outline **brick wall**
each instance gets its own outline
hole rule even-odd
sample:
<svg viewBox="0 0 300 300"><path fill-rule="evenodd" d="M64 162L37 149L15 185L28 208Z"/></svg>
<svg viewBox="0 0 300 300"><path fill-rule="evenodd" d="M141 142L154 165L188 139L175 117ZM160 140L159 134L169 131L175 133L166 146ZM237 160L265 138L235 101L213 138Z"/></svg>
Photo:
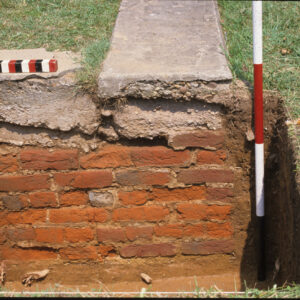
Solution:
<svg viewBox="0 0 300 300"><path fill-rule="evenodd" d="M224 147L224 133L216 131L199 131L175 136L171 145L178 150L163 146L128 146L113 144L107 144L88 154L76 149L65 149L22 147L10 148L10 152L0 155L0 259L11 260L39 260L50 259L73 260L93 260L102 261L107 258L168 257L179 255L204 255L224 253L232 253L235 248L233 239L234 229L232 222L234 172L228 161L228 152Z"/></svg>

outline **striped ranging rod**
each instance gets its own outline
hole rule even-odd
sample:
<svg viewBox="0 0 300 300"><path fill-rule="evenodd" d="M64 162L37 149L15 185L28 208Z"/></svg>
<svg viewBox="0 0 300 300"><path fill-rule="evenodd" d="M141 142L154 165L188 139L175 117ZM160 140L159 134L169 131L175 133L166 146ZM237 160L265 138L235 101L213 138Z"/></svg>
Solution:
<svg viewBox="0 0 300 300"><path fill-rule="evenodd" d="M256 213L259 229L258 247L259 251L258 256L258 280L265 281L265 267L264 228L265 211L264 196L264 139L263 116L263 64L262 57L263 53L262 38L262 0L253 0L252 5L253 31L253 54L254 76L254 102L255 124L255 176L256 198Z"/></svg>
<svg viewBox="0 0 300 300"><path fill-rule="evenodd" d="M0 73L26 73L47 72L56 72L58 68L57 60L53 59L36 59L28 60L30 59L27 59L23 60L0 60Z"/></svg>

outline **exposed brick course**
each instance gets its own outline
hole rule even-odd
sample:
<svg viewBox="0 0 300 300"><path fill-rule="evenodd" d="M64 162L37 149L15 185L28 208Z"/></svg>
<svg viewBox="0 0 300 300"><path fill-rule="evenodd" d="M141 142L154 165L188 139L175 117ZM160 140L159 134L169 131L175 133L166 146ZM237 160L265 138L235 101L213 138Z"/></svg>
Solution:
<svg viewBox="0 0 300 300"><path fill-rule="evenodd" d="M52 152L42 149L28 149L27 150L23 150L20 154L21 165L23 169L42 170L52 169L57 170L61 170L76 169L78 166L78 161L77 157L79 151L70 149L64 150L56 150Z"/></svg>

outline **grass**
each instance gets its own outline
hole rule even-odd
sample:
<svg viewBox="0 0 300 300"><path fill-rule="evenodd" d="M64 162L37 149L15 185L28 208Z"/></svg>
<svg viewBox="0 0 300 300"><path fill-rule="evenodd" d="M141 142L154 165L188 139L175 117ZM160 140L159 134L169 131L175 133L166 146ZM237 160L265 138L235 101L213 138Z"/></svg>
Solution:
<svg viewBox="0 0 300 300"><path fill-rule="evenodd" d="M82 61L83 69L78 75L79 82L84 86L90 89L95 85L96 76L99 71L100 65L106 54L109 48L111 34L118 11L120 0L11 0L0 0L0 49L44 48L50 51L57 50L63 51L67 50L75 52L81 52L83 56Z"/></svg>
<svg viewBox="0 0 300 300"><path fill-rule="evenodd" d="M285 101L289 120L296 120L300 118L300 37L299 33L300 15L300 2L280 1L263 1L263 57L264 79L264 89L266 90L279 92ZM228 51L228 58L233 76L251 84L253 83L252 40L252 7L251 1L236 1L218 0L221 17L221 22L225 35ZM296 125L290 125L289 131L290 135L296 142L296 157L299 157L297 163L297 170L300 170L300 135L296 133Z"/></svg>
<svg viewBox="0 0 300 300"><path fill-rule="evenodd" d="M213 287L207 290L197 288L193 291L187 292L152 292L147 289L142 288L140 292L120 292L116 293L112 292L103 292L99 291L87 292L81 292L78 290L68 293L69 292L46 291L26 292L28 293L16 292L12 293L8 291L0 291L0 297L56 297L80 297L84 298L95 297L122 297L149 298L147 297L156 298L154 297L163 298L175 297L178 298L300 298L300 285L296 285L278 288L275 284L271 289L266 290L252 289L247 289L243 292L224 292L216 287Z"/></svg>

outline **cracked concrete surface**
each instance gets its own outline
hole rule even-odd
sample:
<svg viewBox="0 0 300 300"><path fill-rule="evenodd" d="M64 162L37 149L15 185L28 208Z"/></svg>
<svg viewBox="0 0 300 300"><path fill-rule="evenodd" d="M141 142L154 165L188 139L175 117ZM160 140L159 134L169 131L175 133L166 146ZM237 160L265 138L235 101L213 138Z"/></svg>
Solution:
<svg viewBox="0 0 300 300"><path fill-rule="evenodd" d="M150 82L157 81L167 83L171 85L179 81L193 81L197 80L212 81L222 81L231 80L232 76L227 64L223 49L225 48L219 21L219 16L216 1L188 0L183 1L175 0L164 1L160 0L123 0L114 30L110 51L103 65L102 71L99 77L99 96L105 98L117 97L126 95L126 87L141 82ZM151 95L148 85L147 93ZM152 90L155 96L155 86Z"/></svg>

